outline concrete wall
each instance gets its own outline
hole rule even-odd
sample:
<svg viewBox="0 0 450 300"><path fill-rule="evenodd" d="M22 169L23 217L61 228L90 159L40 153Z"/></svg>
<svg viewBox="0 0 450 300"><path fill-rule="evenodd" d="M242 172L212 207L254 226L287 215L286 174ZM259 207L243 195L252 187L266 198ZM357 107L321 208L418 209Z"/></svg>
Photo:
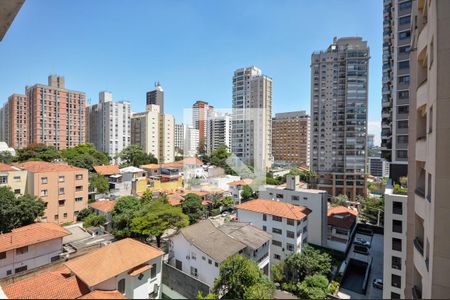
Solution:
<svg viewBox="0 0 450 300"><path fill-rule="evenodd" d="M162 281L163 287L163 293L167 289L174 294L178 298L182 298L179 296L190 299L196 299L199 291L204 295L208 294L210 291L210 286L207 284L175 268L175 267L165 263L163 263ZM172 292L175 291L175 293Z"/></svg>

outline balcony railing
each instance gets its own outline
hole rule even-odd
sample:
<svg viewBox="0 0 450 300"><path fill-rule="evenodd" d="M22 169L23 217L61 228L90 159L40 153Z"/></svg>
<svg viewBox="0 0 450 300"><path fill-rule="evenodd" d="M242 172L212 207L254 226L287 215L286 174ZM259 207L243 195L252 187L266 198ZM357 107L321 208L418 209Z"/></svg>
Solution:
<svg viewBox="0 0 450 300"><path fill-rule="evenodd" d="M418 238L416 237L414 240L414 245L415 247L419 252L423 257L423 245L422 241Z"/></svg>
<svg viewBox="0 0 450 300"><path fill-rule="evenodd" d="M420 187L417 187L415 191L415 194L423 198L425 198L425 192L424 188Z"/></svg>
<svg viewBox="0 0 450 300"><path fill-rule="evenodd" d="M415 286L412 289L412 293L413 299L422 299L422 291L419 287Z"/></svg>

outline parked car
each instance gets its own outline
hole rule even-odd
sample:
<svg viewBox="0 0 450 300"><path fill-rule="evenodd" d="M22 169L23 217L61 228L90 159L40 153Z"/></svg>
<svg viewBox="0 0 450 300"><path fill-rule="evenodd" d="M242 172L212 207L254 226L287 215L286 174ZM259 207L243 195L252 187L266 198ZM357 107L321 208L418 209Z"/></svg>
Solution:
<svg viewBox="0 0 450 300"><path fill-rule="evenodd" d="M373 281L373 287L380 289L383 289L383 280L379 278L375 279Z"/></svg>
<svg viewBox="0 0 450 300"><path fill-rule="evenodd" d="M364 246L369 248L371 247L371 243L368 241L362 238L356 238L353 243L356 245Z"/></svg>

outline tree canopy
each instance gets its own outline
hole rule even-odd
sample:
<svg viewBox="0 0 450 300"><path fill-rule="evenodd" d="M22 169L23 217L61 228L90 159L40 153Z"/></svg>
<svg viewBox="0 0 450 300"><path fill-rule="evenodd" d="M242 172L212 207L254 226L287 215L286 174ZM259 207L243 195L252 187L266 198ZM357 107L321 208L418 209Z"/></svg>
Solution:
<svg viewBox="0 0 450 300"><path fill-rule="evenodd" d="M110 163L110 158L108 154L97 150L92 144L81 144L74 147L65 149L61 151L61 156L65 159L68 164L78 167L87 169L91 172L95 171L94 170L93 166L98 165L106 165Z"/></svg>
<svg viewBox="0 0 450 300"><path fill-rule="evenodd" d="M241 197L242 201L246 201L250 199L254 196L254 193L252 189L249 185L244 185L241 193Z"/></svg>
<svg viewBox="0 0 450 300"><path fill-rule="evenodd" d="M112 212L112 234L120 238L132 236L131 225L133 219L141 208L142 204L141 200L137 197L131 196L125 196L118 199L114 208Z"/></svg>
<svg viewBox="0 0 450 300"><path fill-rule="evenodd" d="M31 160L44 161L48 162L52 162L57 159L61 159L61 153L53 146L48 146L44 144L31 144L26 147L18 150L17 151L15 160L19 162L23 162Z"/></svg>
<svg viewBox="0 0 450 300"><path fill-rule="evenodd" d="M83 221L83 225L85 228L90 227L97 227L106 223L106 219L104 216L93 214L91 214L86 217L85 217Z"/></svg>
<svg viewBox="0 0 450 300"><path fill-rule="evenodd" d="M197 195L192 193L188 193L181 202L181 206L183 213L187 215L189 218L190 225L195 223L199 220L205 215L206 211L205 207L202 204L202 198Z"/></svg>
<svg viewBox="0 0 450 300"><path fill-rule="evenodd" d="M139 167L140 165L151 164L157 164L158 160L151 153L147 154L144 150L137 145L134 144L129 146L120 152L119 157L120 158L122 162L120 166L122 167L120 168L131 166Z"/></svg>
<svg viewBox="0 0 450 300"><path fill-rule="evenodd" d="M327 278L323 275L316 274L314 275L306 276L304 280L298 285L298 290L297 295L304 299L325 299L328 293L328 288L329 282Z"/></svg>
<svg viewBox="0 0 450 300"><path fill-rule="evenodd" d="M30 195L25 195L17 197L11 190L9 187L4 186L0 188L0 232L5 233L9 232L13 229L34 223L36 218L44 215L45 203L41 200Z"/></svg>
<svg viewBox="0 0 450 300"><path fill-rule="evenodd" d="M89 175L89 190L94 191L96 191L101 194L109 191L109 183L105 176L99 174L93 173Z"/></svg>
<svg viewBox="0 0 450 300"><path fill-rule="evenodd" d="M8 151L1 151L0 154L0 163L9 164L14 161L14 156Z"/></svg>

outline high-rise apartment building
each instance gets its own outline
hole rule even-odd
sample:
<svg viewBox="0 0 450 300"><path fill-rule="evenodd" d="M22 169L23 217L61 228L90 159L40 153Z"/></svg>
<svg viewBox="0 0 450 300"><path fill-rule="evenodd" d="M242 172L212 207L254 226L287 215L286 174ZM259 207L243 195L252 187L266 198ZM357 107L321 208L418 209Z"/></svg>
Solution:
<svg viewBox="0 0 450 300"><path fill-rule="evenodd" d="M406 262L406 280L405 293L405 298L428 299L450 298L450 240L448 231L450 227L450 202L448 198L450 182L449 170L450 166L450 67L450 0L418 0L412 2L412 44L410 56L411 74L409 121L408 191L407 222L402 226L407 227Z"/></svg>
<svg viewBox="0 0 450 300"><path fill-rule="evenodd" d="M368 44L359 37L345 37L340 39L335 38L327 50L313 53L311 59L311 114L312 120L311 141L312 145L311 158L311 168L319 175L318 182L319 189L325 189L333 196L343 194L354 200L357 194L366 195L367 123L369 52Z"/></svg>
<svg viewBox="0 0 450 300"><path fill-rule="evenodd" d="M192 119L194 128L199 130L200 144L201 150L204 150L206 146L206 122L208 113L213 111L214 107L208 104L208 102L202 101L197 101L193 104L192 109Z"/></svg>
<svg viewBox="0 0 450 300"><path fill-rule="evenodd" d="M374 147L374 143L375 135L373 134L368 134L367 137L367 148L370 149Z"/></svg>
<svg viewBox="0 0 450 300"><path fill-rule="evenodd" d="M17 94L13 94L8 99L8 100L0 110L0 141L4 141L11 147L17 149L26 147L28 143L28 137L27 133L28 125L27 119L28 111L27 95Z"/></svg>
<svg viewBox="0 0 450 300"><path fill-rule="evenodd" d="M304 111L296 111L294 112L277 113L272 120L272 153L275 161L279 161L295 163L301 165L310 165L310 116Z"/></svg>
<svg viewBox="0 0 450 300"><path fill-rule="evenodd" d="M262 171L271 167L273 161L271 136L272 138L272 80L270 77L263 75L261 70L254 66L236 69L233 77L232 106L233 110L232 115L232 153L238 157L242 162L255 168Z"/></svg>
<svg viewBox="0 0 450 300"><path fill-rule="evenodd" d="M36 143L40 143L54 146L58 149L63 149L85 143L86 139L85 133L86 131L86 118L85 114L86 108L86 94L82 92L66 89L64 77L51 74L48 78L48 85L36 84L30 87L26 87L26 92L28 104L27 106L28 112L27 116L28 128L27 132L28 136L28 144Z"/></svg>
<svg viewBox="0 0 450 300"><path fill-rule="evenodd" d="M208 113L206 125L206 150L208 154L210 154L221 146L225 145L229 151L231 148L231 139L232 121L232 117L230 113L215 111L213 111Z"/></svg>
<svg viewBox="0 0 450 300"><path fill-rule="evenodd" d="M174 140L175 152L179 151L177 152L183 151L185 138L185 124L175 124L174 136L175 134Z"/></svg>
<svg viewBox="0 0 450 300"><path fill-rule="evenodd" d="M411 49L411 10L412 0L384 0L383 23L383 62L382 97L382 108L381 139L382 157L390 162L391 179L398 182L398 178L407 174L408 149L408 116L410 100L410 68L409 53Z"/></svg>
<svg viewBox="0 0 450 300"><path fill-rule="evenodd" d="M198 152L199 144L199 130L194 128L191 126L184 124L175 124L175 147L179 149L176 150L182 151L184 157L191 157L195 156Z"/></svg>
<svg viewBox="0 0 450 300"><path fill-rule="evenodd" d="M159 105L160 109L160 113L164 114L164 92L159 82L155 83L155 90L154 90L147 92L146 97L146 104L149 105Z"/></svg>
<svg viewBox="0 0 450 300"><path fill-rule="evenodd" d="M160 113L158 105L147 105L147 109L146 112L134 113L131 118L131 144L138 144L145 152L153 154L157 158L160 163L174 162L175 150L175 120L173 116Z"/></svg>
<svg viewBox="0 0 450 300"><path fill-rule="evenodd" d="M86 111L87 119L87 140L95 146L100 151L106 152L116 162L117 162L115 157L124 149L129 146L131 139L130 135L131 125L131 106L129 102L126 101L112 102L112 92L103 91L99 93L99 103L91 106L87 107Z"/></svg>

